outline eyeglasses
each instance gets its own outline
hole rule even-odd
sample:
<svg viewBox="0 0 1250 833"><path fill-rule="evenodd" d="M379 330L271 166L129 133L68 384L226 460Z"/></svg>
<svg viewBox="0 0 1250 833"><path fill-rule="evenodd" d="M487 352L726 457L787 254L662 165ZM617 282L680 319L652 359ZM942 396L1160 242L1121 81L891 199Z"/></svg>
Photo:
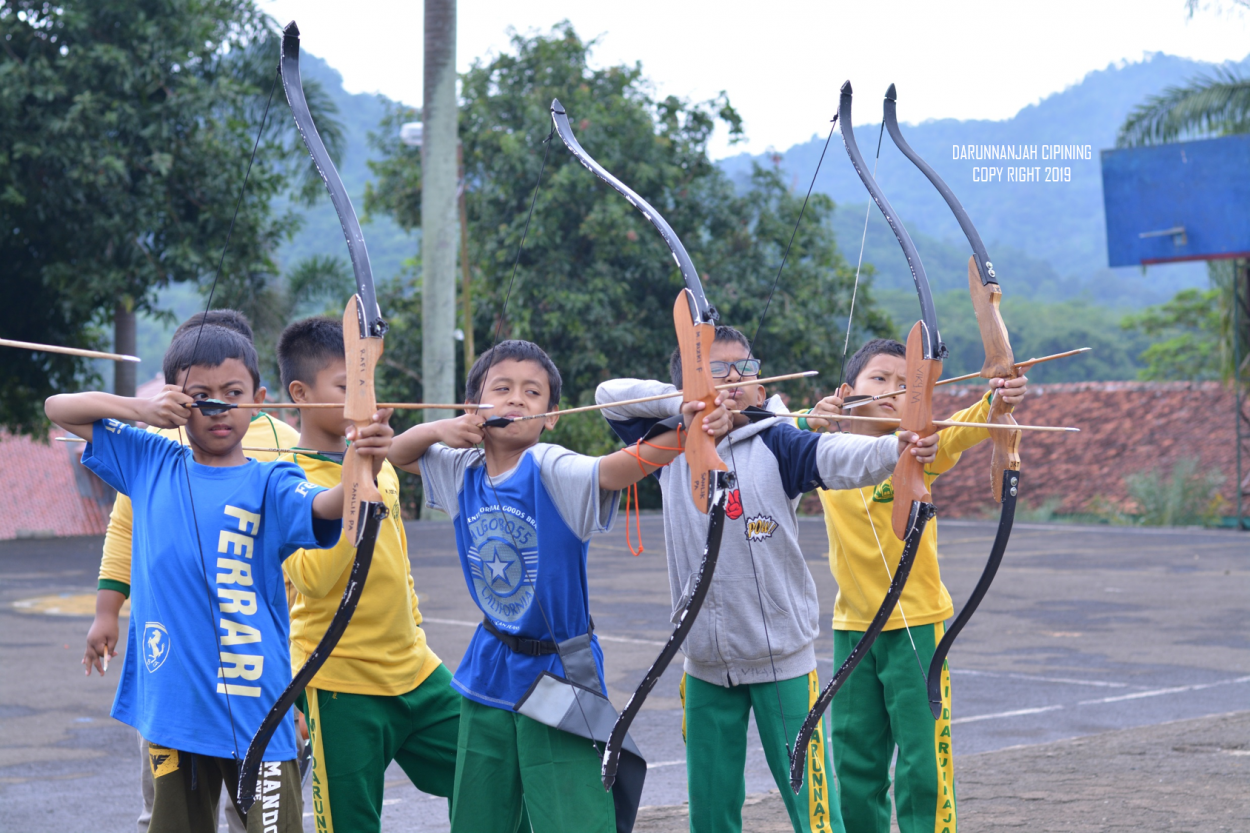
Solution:
<svg viewBox="0 0 1250 833"><path fill-rule="evenodd" d="M757 377L760 372L762 362L758 359L746 359L732 362L713 361L709 362L709 369L713 378L719 379L728 377L731 368L735 369L741 378Z"/></svg>

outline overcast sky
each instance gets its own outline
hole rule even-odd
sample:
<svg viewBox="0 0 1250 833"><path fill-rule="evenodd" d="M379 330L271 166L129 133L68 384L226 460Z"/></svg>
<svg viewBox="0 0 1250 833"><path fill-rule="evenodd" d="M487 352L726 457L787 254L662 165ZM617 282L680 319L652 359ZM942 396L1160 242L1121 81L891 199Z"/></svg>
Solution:
<svg viewBox="0 0 1250 833"><path fill-rule="evenodd" d="M855 2L776 0L761 3L652 0L589 3L547 0L462 0L458 7L458 68L464 72L474 60L508 50L510 27L521 33L546 30L568 18L581 37L601 40L592 57L594 67L639 61L659 92L703 100L725 90L745 120L748 142L729 149L721 135L714 143L712 156L786 148L827 130L842 82L850 78L858 92L882 93L891 82L898 84L900 119L912 123L934 118L1002 119L1112 63L1137 60L1154 51L1208 61L1242 60L1250 51L1250 15L1227 0L1202 1L1205 8L1188 20L1184 0L1053 0L1029 3L1006 0ZM341 71L348 92L380 93L418 107L422 97L423 3L415 0L259 0L282 25L294 18L300 25L304 47Z"/></svg>

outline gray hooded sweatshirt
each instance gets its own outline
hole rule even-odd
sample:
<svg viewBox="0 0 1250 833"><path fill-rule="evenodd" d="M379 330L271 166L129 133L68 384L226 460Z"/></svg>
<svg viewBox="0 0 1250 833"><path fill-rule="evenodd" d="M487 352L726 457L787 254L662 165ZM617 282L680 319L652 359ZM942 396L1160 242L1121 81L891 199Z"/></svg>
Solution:
<svg viewBox="0 0 1250 833"><path fill-rule="evenodd" d="M819 487L838 490L878 484L891 474L900 454L895 436L873 438L842 433L819 434L799 431L785 418L771 418L733 430L717 444L720 457L737 476L737 486L727 498L727 518L718 562L708 594L683 647L685 672L704 681L723 686L774 681L788 679L807 674L816 667L815 642L819 634L819 606L816 587L799 546L796 508L803 493ZM695 508L690 491L690 471L683 454L657 473L663 496L665 537L674 619L687 602L703 553L710 519ZM673 398L603 410L616 435L631 445L661 422L680 415L681 398ZM617 379L599 385L595 401L602 404L676 391L674 386L657 381ZM777 413L786 410L778 396L764 406Z"/></svg>

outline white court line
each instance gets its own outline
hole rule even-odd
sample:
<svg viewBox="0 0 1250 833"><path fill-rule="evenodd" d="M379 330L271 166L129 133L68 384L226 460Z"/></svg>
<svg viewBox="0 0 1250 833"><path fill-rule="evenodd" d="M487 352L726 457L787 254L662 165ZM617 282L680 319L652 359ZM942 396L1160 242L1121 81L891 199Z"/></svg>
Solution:
<svg viewBox="0 0 1250 833"><path fill-rule="evenodd" d="M663 646L668 643L662 641L639 639L595 634L600 641L658 646ZM423 616L423 622L476 628L481 623L476 621L455 620Z"/></svg>
<svg viewBox="0 0 1250 833"><path fill-rule="evenodd" d="M990 714L965 717L950 720L951 725L981 721L986 720L1020 716L1033 714L1062 709L1064 705L1054 705L1050 706L1022 709Z"/></svg>
<svg viewBox="0 0 1250 833"><path fill-rule="evenodd" d="M1081 701L1078 705L1101 704L1190 691L1202 690L1224 685L1235 684L1250 682L1250 676L1204 684L1198 684L1146 691L1112 697Z"/></svg>
<svg viewBox="0 0 1250 833"><path fill-rule="evenodd" d="M687 762L684 760L674 760L672 761L667 761L651 763L647 763L647 769L649 770L664 767L683 765Z"/></svg>
<svg viewBox="0 0 1250 833"><path fill-rule="evenodd" d="M1145 691L1123 695L1080 701L1074 705L1080 706L1110 703L1156 696L1200 690L1226 685L1250 682L1250 675L1237 678L1204 684L1198 684ZM952 725L965 723L1027 715L1064 709L1066 705L1058 704L1044 707L1015 710L953 719L950 721Z"/></svg>
<svg viewBox="0 0 1250 833"><path fill-rule="evenodd" d="M983 671L964 669L952 669L950 673L974 676L998 677L1025 680L1114 688L1127 688L1132 687L1145 688L1145 686L1131 686L1125 683L1085 680L1070 678L1060 678L1014 673Z"/></svg>

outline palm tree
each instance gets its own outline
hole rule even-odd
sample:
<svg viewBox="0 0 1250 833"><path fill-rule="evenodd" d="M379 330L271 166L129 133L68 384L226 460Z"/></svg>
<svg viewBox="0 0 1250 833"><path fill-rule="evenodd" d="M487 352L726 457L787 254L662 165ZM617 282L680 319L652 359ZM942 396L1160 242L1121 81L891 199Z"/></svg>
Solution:
<svg viewBox="0 0 1250 833"><path fill-rule="evenodd" d="M1229 68L1219 67L1210 75L1201 75L1180 86L1167 87L1162 94L1153 96L1133 110L1119 130L1117 141L1118 148L1167 143L1187 138L1212 137L1250 132L1250 78L1240 76Z"/></svg>

